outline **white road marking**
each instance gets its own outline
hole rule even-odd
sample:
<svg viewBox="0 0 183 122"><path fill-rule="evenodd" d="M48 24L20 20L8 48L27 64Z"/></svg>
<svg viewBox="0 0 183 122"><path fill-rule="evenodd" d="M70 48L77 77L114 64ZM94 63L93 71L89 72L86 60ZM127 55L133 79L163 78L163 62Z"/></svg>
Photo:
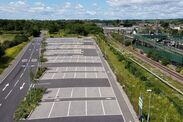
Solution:
<svg viewBox="0 0 183 122"><path fill-rule="evenodd" d="M21 79L23 75L23 72L20 76Z"/></svg>
<svg viewBox="0 0 183 122"><path fill-rule="evenodd" d="M50 116L53 110L55 103L55 101L54 101L51 108L49 113L48 118L50 118ZM55 100L58 96L60 89L61 88L59 88L54 99Z"/></svg>
<svg viewBox="0 0 183 122"><path fill-rule="evenodd" d="M14 85L14 88L16 86L19 81L18 79L17 81Z"/></svg>
<svg viewBox="0 0 183 122"><path fill-rule="evenodd" d="M9 84L8 82L2 90L3 92L9 85Z"/></svg>
<svg viewBox="0 0 183 122"><path fill-rule="evenodd" d="M69 116L70 109L71 105L71 101L69 101L68 112L67 111L67 116ZM73 94L73 87L72 89L70 98L72 98Z"/></svg>
<svg viewBox="0 0 183 122"><path fill-rule="evenodd" d="M74 78L76 78L76 72L74 72Z"/></svg>
<svg viewBox="0 0 183 122"><path fill-rule="evenodd" d="M24 82L20 88L20 90L22 90L25 84Z"/></svg>
<svg viewBox="0 0 183 122"><path fill-rule="evenodd" d="M12 90L7 94L8 95L4 98L7 99L10 94L11 94Z"/></svg>
<svg viewBox="0 0 183 122"><path fill-rule="evenodd" d="M96 72L95 74L95 78L98 78L98 76Z"/></svg>
<svg viewBox="0 0 183 122"><path fill-rule="evenodd" d="M105 61L106 60L102 57L103 58L104 62L103 62L102 61L100 57L100 61L102 64L102 68L103 67L106 74L111 87L114 95L115 95L115 97L117 100L118 107L123 118L124 122L126 122L126 120L122 112L122 110L119 104L118 97L117 99L115 92L114 94L114 89L112 85L111 80L110 80L108 75L105 69L104 64L103 64L104 63L105 63ZM102 55L102 53L100 49L97 44L94 45L96 46L98 50L97 54L98 52L98 56L101 56L99 53L99 50ZM107 68L109 68L108 65ZM107 65L108 64L106 64L106 65Z"/></svg>
<svg viewBox="0 0 183 122"><path fill-rule="evenodd" d="M101 100L102 110L104 115L106 115L104 107L103 100ZM99 96L102 97L100 88L98 88L99 92Z"/></svg>
<svg viewBox="0 0 183 122"><path fill-rule="evenodd" d="M1 102L0 104L0 108L2 106Z"/></svg>
<svg viewBox="0 0 183 122"><path fill-rule="evenodd" d="M84 71L85 77L86 78L87 77L86 72L86 66L85 68L85 73Z"/></svg>
<svg viewBox="0 0 183 122"><path fill-rule="evenodd" d="M85 113L87 117L87 99L85 102ZM85 98L87 98L87 88L85 88Z"/></svg>

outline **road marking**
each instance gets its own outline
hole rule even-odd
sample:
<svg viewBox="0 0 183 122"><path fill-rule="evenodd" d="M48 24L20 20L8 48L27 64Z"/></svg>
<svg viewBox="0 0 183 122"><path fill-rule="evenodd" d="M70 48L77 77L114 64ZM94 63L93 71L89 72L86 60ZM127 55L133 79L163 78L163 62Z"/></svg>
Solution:
<svg viewBox="0 0 183 122"><path fill-rule="evenodd" d="M48 118L50 118L50 116L53 110L55 103L55 101L54 101L51 108L49 113ZM59 88L54 99L55 100L58 96L60 89L61 88Z"/></svg>
<svg viewBox="0 0 183 122"><path fill-rule="evenodd" d="M7 94L8 95L4 98L7 99L10 94L11 94L12 90Z"/></svg>
<svg viewBox="0 0 183 122"><path fill-rule="evenodd" d="M97 72L96 74L95 72L95 77L98 78Z"/></svg>
<svg viewBox="0 0 183 122"><path fill-rule="evenodd" d="M87 99L85 102L85 113L87 117ZM87 98L87 88L85 88L85 98Z"/></svg>
<svg viewBox="0 0 183 122"><path fill-rule="evenodd" d="M23 72L20 76L21 79L23 75Z"/></svg>
<svg viewBox="0 0 183 122"><path fill-rule="evenodd" d="M86 66L85 69L85 73L84 71L85 76L85 80L87 76L86 73Z"/></svg>
<svg viewBox="0 0 183 122"><path fill-rule="evenodd" d="M118 98L117 98L115 93L114 90L113 86L112 85L111 80L110 80L108 75L105 69L104 64L108 66L105 67L110 70L110 68L106 61L102 56L101 58L102 53L100 49L96 43L95 45L98 51L98 53L97 51L99 58L100 56L100 61L102 64L103 69L104 67L105 74L106 74L111 87L114 95L115 95L115 97L117 100L118 107L123 118L124 122L126 122L126 120L124 116L121 108L119 104ZM103 58L103 63L102 61ZM99 53L100 53L100 54L99 55Z"/></svg>
<svg viewBox="0 0 183 122"><path fill-rule="evenodd" d="M68 112L67 111L67 116L69 116L70 109L71 105L71 101L69 101ZM72 98L73 94L73 89L72 87L71 94L70 98Z"/></svg>
<svg viewBox="0 0 183 122"><path fill-rule="evenodd" d="M20 90L22 90L25 84L24 82L20 88Z"/></svg>
<svg viewBox="0 0 183 122"><path fill-rule="evenodd" d="M2 90L3 92L9 85L9 84L8 82Z"/></svg>
<svg viewBox="0 0 183 122"><path fill-rule="evenodd" d="M0 108L2 105L3 104L0 104Z"/></svg>
<svg viewBox="0 0 183 122"><path fill-rule="evenodd" d="M104 107L103 100L101 100L102 110L104 115L106 115ZM102 97L100 88L98 87L99 92L99 96Z"/></svg>
<svg viewBox="0 0 183 122"><path fill-rule="evenodd" d="M49 85L51 83L38 83L38 85ZM35 85L35 84L34 83L34 85Z"/></svg>
<svg viewBox="0 0 183 122"><path fill-rule="evenodd" d="M18 79L17 81L14 85L14 88L16 86L19 81Z"/></svg>
<svg viewBox="0 0 183 122"><path fill-rule="evenodd" d="M74 72L74 78L76 78L76 72Z"/></svg>

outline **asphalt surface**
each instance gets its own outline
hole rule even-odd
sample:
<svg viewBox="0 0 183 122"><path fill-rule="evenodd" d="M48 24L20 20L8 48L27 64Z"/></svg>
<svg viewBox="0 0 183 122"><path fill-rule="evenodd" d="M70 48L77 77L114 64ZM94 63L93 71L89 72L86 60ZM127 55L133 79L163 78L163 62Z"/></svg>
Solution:
<svg viewBox="0 0 183 122"><path fill-rule="evenodd" d="M63 38L51 38L46 40L47 41L49 49L45 51L45 56L48 60L44 65L48 67L48 70L44 73L36 87L43 87L48 88L37 108L31 113L26 121L35 122L55 122L59 121L68 122L82 122L80 121L89 122L133 122L135 121L117 85L114 77L112 73L104 59L100 50L96 44L92 39Z"/></svg>
<svg viewBox="0 0 183 122"><path fill-rule="evenodd" d="M6 76L5 76L1 78L0 91L0 122L12 122L13 120L13 114L15 111L18 105L24 97L31 86L34 86L28 81L30 81L29 77L30 71L35 72L38 66L38 59L39 55L40 43L42 39L43 38L39 37L37 38L33 38L33 39L28 45L25 50L26 51L20 52L23 53L22 56L18 57L15 59L16 64L11 64L16 66L10 68L13 68L7 71L9 71Z"/></svg>

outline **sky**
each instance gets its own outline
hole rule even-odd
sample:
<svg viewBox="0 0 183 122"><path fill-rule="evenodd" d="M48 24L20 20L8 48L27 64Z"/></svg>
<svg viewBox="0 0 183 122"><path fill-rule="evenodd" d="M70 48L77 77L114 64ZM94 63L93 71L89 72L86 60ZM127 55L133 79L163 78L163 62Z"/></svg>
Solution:
<svg viewBox="0 0 183 122"><path fill-rule="evenodd" d="M0 0L0 19L36 19L43 20L72 19L125 19L162 19L179 18L183 18L183 0Z"/></svg>

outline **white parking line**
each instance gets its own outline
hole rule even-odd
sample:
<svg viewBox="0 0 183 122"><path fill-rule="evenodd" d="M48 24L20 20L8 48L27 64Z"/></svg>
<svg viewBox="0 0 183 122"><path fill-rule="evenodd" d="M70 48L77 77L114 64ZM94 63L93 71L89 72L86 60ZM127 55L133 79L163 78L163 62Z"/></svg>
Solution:
<svg viewBox="0 0 183 122"><path fill-rule="evenodd" d="M71 105L71 101L69 101L68 112L67 111L67 116L69 116L70 109ZM73 89L72 87L71 94L70 98L72 98L73 94Z"/></svg>
<svg viewBox="0 0 183 122"><path fill-rule="evenodd" d="M22 90L25 84L24 82L20 88L20 90Z"/></svg>
<svg viewBox="0 0 183 122"><path fill-rule="evenodd" d="M55 74L54 72L51 78L52 79L53 79L56 73ZM58 66L56 69L56 72L58 71Z"/></svg>
<svg viewBox="0 0 183 122"><path fill-rule="evenodd" d="M95 74L95 78L98 78L98 76L96 72Z"/></svg>
<svg viewBox="0 0 183 122"><path fill-rule="evenodd" d="M106 74L111 87L114 95L115 95L115 97L117 101L118 107L123 118L124 122L126 122L126 120L122 112L122 110L119 104L118 98L117 98L115 93L114 93L114 89L108 75L106 71L103 63L100 57L100 62L101 62L103 69L104 67L105 74ZM95 44L96 48L98 51L97 51L99 58L100 56L99 52L99 50L101 54L102 53L100 49L97 44ZM105 59L103 60L105 61ZM106 62L104 62L104 63L105 63ZM109 67L108 66L108 68L109 68Z"/></svg>
<svg viewBox="0 0 183 122"><path fill-rule="evenodd" d="M21 79L22 77L24 73L23 72L20 76Z"/></svg>
<svg viewBox="0 0 183 122"><path fill-rule="evenodd" d="M76 72L74 72L74 78L76 78Z"/></svg>
<svg viewBox="0 0 183 122"><path fill-rule="evenodd" d="M54 61L55 63L57 61L58 55L57 55Z"/></svg>
<svg viewBox="0 0 183 122"><path fill-rule="evenodd" d="M103 100L101 100L102 110L104 115L106 115L104 107ZM102 97L100 88L98 87L99 92L99 96Z"/></svg>
<svg viewBox="0 0 183 122"><path fill-rule="evenodd" d="M7 94L8 95L4 98L7 99L10 94L11 94L12 90Z"/></svg>
<svg viewBox="0 0 183 122"><path fill-rule="evenodd" d="M9 84L8 82L2 90L3 92L9 85Z"/></svg>
<svg viewBox="0 0 183 122"><path fill-rule="evenodd" d="M50 110L48 117L49 119L50 117L50 116L53 110L55 103L55 101L54 101ZM54 99L55 100L57 97L59 93L60 89L60 87L57 91L56 95Z"/></svg>
<svg viewBox="0 0 183 122"><path fill-rule="evenodd" d="M87 99L85 102L85 113L87 117ZM85 98L87 98L87 88L85 88Z"/></svg>
<svg viewBox="0 0 183 122"><path fill-rule="evenodd" d="M84 71L85 77L86 78L87 78L86 71L86 66L85 68L85 73Z"/></svg>

